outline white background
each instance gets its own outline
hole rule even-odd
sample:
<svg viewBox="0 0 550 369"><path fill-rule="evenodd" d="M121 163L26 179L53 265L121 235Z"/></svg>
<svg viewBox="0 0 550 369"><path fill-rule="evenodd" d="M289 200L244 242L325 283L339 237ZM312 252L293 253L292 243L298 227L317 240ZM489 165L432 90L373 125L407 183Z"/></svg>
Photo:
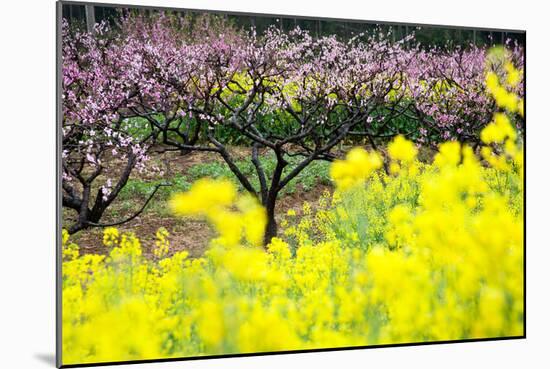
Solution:
<svg viewBox="0 0 550 369"><path fill-rule="evenodd" d="M544 1L486 1L354 0L331 0L326 2L307 0L193 0L127 0L135 4L343 18L518 29L527 29L527 123L528 127L527 148L527 276L528 280L527 323L527 340L522 340L351 351L165 363L132 366L136 368L288 368L366 368L395 368L488 368L549 367L550 258L548 193L550 189L549 183L550 115L547 108L550 104L549 11L543 8ZM54 276L55 246L54 241L55 209L55 4L53 0L2 1L0 25L0 95L0 338L0 368L53 368L55 347Z"/></svg>

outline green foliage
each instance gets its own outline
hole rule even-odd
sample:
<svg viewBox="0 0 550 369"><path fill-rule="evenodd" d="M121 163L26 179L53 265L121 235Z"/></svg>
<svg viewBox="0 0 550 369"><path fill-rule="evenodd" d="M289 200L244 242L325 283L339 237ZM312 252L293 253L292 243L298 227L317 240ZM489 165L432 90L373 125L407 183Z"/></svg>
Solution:
<svg viewBox="0 0 550 369"><path fill-rule="evenodd" d="M244 190L225 162L214 161L192 165L185 174L178 173L170 178L151 180L139 178L130 178L121 191L117 199L118 205L110 211L112 216L118 216L135 212L147 198L158 184L166 183L170 186L161 186L148 206L147 211L151 211L159 215L169 215L166 205L166 200L176 193L187 191L193 182L198 179L206 177L216 179L228 179L238 186L239 190ZM315 161L308 166L281 191L282 196L294 193L299 187L304 191L311 191L319 184L330 185L329 162ZM254 167L250 160L238 160L237 165L250 180L255 189L259 189L259 181ZM260 161L266 173L268 181L274 170L276 165L275 155L260 155ZM284 170L284 174L290 172L300 160L299 158L286 158L291 164Z"/></svg>
<svg viewBox="0 0 550 369"><path fill-rule="evenodd" d="M393 114L390 110L383 108L378 108L373 114L373 119L370 130L377 135L390 137L396 134L403 134L412 139L417 139L421 136L419 132L421 128L425 127L419 120L405 115ZM379 121L376 117L383 117L383 120ZM389 139L386 139L382 144L386 144ZM435 143L438 138L434 137Z"/></svg>
<svg viewBox="0 0 550 369"><path fill-rule="evenodd" d="M311 191L318 183L327 185L331 183L328 171L329 163L321 161L315 161L309 165L284 188L281 192L283 194L291 194L295 192L299 183L304 191ZM226 178L238 185L240 190L244 190L235 176L224 162L212 162L208 163L193 165L189 170L189 175L191 180L206 177L217 179ZM260 186L255 167L250 160L239 160L236 164L246 177L250 179L254 188L259 189ZM276 159L274 155L270 154L260 157L260 162L265 172L268 179L271 177L276 166ZM283 175L288 174L299 162L301 158L286 158L290 163L284 170Z"/></svg>
<svg viewBox="0 0 550 369"><path fill-rule="evenodd" d="M131 136L137 139L142 139L148 136L151 132L151 128L149 122L144 118L138 117L126 118L122 123L121 129L126 132Z"/></svg>

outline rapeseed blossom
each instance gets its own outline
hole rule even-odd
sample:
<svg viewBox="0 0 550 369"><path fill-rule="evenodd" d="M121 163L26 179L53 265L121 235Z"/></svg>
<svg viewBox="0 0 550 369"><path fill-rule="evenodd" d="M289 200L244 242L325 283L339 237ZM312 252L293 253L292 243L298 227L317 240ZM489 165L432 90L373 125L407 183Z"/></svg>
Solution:
<svg viewBox="0 0 550 369"><path fill-rule="evenodd" d="M173 211L178 215L199 216L207 218L212 225L219 231L220 235L216 242L227 245L238 245L243 238L252 245L258 245L262 243L263 235L267 221L265 210L253 196L246 194L238 194L235 185L227 180L220 180L216 181L206 178L195 181L188 192L177 194L171 198L170 205Z"/></svg>
<svg viewBox="0 0 550 369"><path fill-rule="evenodd" d="M207 215L216 213L221 208L231 205L237 197L237 193L233 184L229 180L212 181L205 179L200 179L194 182L189 192L179 194L173 197L170 203L171 208L176 214L187 215Z"/></svg>
<svg viewBox="0 0 550 369"><path fill-rule="evenodd" d="M482 131L480 136L482 141L487 144L492 143L502 143L506 139L510 139L510 142L515 142L517 135L515 130L510 122L509 118L503 113L496 113L492 122L487 125Z"/></svg>
<svg viewBox="0 0 550 369"><path fill-rule="evenodd" d="M112 246L118 243L119 239L119 234L118 229L117 229L113 227L107 227L104 232L103 239L103 244L106 246Z"/></svg>
<svg viewBox="0 0 550 369"><path fill-rule="evenodd" d="M157 258L161 258L168 254L169 248L170 243L168 239L169 235L168 231L163 227L162 227L157 230L156 234L155 247L153 251L153 253Z"/></svg>
<svg viewBox="0 0 550 369"><path fill-rule="evenodd" d="M414 176L403 175L390 176L376 170L358 186L338 190L333 199L323 196L316 211L308 204L301 219L293 217L288 229L295 229L283 238L274 238L266 250L240 245L252 236L231 239L232 244L220 241L234 234L224 228L237 227L239 236L246 233L240 220L259 209L257 203L237 194L219 208L208 199L196 199L235 216L235 222L224 222L208 217L221 238L212 240L211 248L200 258L188 259L186 251L167 256L167 231L160 229L157 233L155 259L147 259L141 252L141 242L134 236L107 228L104 235L110 251L108 256L78 255L76 247L64 233L64 248L73 250L63 263L63 350L66 363L76 363L298 349L522 335L523 331L523 251L522 180L519 171L482 166L470 148L453 142L441 146L433 165L410 164L420 168ZM511 186L504 191L499 187L505 177ZM503 161L513 160L505 155Z"/></svg>
<svg viewBox="0 0 550 369"><path fill-rule="evenodd" d="M379 154L375 152L368 152L361 148L355 148L350 150L346 156L345 160L336 160L330 168L330 175L340 189L346 189L362 183L371 175L371 173L382 166L382 160Z"/></svg>
<svg viewBox="0 0 550 369"><path fill-rule="evenodd" d="M410 162L415 159L418 152L417 148L414 145L411 141L405 139L402 135L398 135L388 146L388 152L390 157L394 160L400 161L405 163Z"/></svg>

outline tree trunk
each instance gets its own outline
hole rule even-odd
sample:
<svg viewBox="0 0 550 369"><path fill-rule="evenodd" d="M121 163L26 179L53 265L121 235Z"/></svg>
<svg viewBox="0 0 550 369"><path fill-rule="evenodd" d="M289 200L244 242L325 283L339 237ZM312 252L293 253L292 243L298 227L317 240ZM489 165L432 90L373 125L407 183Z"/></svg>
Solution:
<svg viewBox="0 0 550 369"><path fill-rule="evenodd" d="M264 205L266 209L268 221L264 235L264 246L266 246L270 243L272 238L277 236L277 224L275 218L275 207L279 191L280 191L281 178L284 169L289 163L284 159L283 154L280 150L276 150L275 153L277 157L277 164L274 171L269 191L266 198Z"/></svg>
<svg viewBox="0 0 550 369"><path fill-rule="evenodd" d="M275 200L269 202L266 207L267 215L267 222L265 231L264 236L264 246L266 246L270 243L273 238L277 236L277 223L275 219Z"/></svg>
<svg viewBox="0 0 550 369"><path fill-rule="evenodd" d="M79 222L77 222L68 228L68 230L67 230L69 235L75 234L77 232L83 229L87 228L83 223Z"/></svg>

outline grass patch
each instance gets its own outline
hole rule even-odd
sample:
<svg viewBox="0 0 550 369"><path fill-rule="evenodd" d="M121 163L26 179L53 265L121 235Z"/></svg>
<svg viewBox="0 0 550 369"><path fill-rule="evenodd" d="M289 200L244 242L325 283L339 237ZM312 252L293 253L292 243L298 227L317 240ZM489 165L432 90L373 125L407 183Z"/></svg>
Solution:
<svg viewBox="0 0 550 369"><path fill-rule="evenodd" d="M209 162L192 165L185 174L178 173L170 178L165 179L149 180L137 178L129 179L117 198L117 204L110 210L110 215L117 217L137 211L142 204L149 196L157 184L169 182L170 186L161 186L145 210L162 216L169 216L169 210L166 205L166 201L175 193L187 191L193 182L201 178L207 177L217 179L223 178L232 181L242 192L243 188L229 168L224 162ZM329 167L330 163L322 161L314 161L290 182L281 192L282 196L295 193L299 188L307 192L312 190L319 184L330 185ZM259 181L253 164L248 160L239 160L236 164L259 192ZM275 155L268 154L260 157L260 161L265 171L269 183L276 165ZM283 171L286 176L299 162L300 158L287 158L290 163Z"/></svg>

